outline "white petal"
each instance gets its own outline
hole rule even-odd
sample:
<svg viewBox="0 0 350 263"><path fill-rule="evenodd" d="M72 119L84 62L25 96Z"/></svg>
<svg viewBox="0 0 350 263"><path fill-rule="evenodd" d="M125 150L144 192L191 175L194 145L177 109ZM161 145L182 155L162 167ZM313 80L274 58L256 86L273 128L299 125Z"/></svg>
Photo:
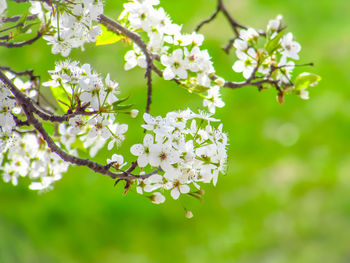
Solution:
<svg viewBox="0 0 350 263"><path fill-rule="evenodd" d="M130 151L133 155L138 156L142 155L144 152L144 146L141 144L137 144L133 145L130 149Z"/></svg>
<svg viewBox="0 0 350 263"><path fill-rule="evenodd" d="M143 142L144 146L149 147L152 145L153 145L154 140L152 135L150 134L146 134L148 135L145 135Z"/></svg>
<svg viewBox="0 0 350 263"><path fill-rule="evenodd" d="M180 185L179 188L180 192L186 194L184 193L189 193L190 191L190 187L187 185Z"/></svg>
<svg viewBox="0 0 350 263"><path fill-rule="evenodd" d="M116 140L111 140L108 144L108 150L110 150L114 147L115 141Z"/></svg>
<svg viewBox="0 0 350 263"><path fill-rule="evenodd" d="M171 190L171 195L173 198L173 199L177 200L179 198L180 194L179 190L177 189L179 188L175 188Z"/></svg>
<svg viewBox="0 0 350 263"><path fill-rule="evenodd" d="M141 167L145 167L148 163L149 161L149 157L148 159L147 155L144 154L139 156L137 161L139 166Z"/></svg>
<svg viewBox="0 0 350 263"><path fill-rule="evenodd" d="M187 72L187 70L183 68L181 68L177 70L177 75L182 79L186 79L188 75Z"/></svg>
<svg viewBox="0 0 350 263"><path fill-rule="evenodd" d="M122 134L126 132L128 129L128 125L126 124L122 124L118 126L118 133Z"/></svg>
<svg viewBox="0 0 350 263"><path fill-rule="evenodd" d="M175 77L175 73L169 68L171 67L168 67L164 70L163 75L164 79L166 80L170 80L174 78Z"/></svg>
<svg viewBox="0 0 350 263"><path fill-rule="evenodd" d="M182 49L178 49L174 51L173 54L174 58L178 58L182 59L183 57L183 53Z"/></svg>
<svg viewBox="0 0 350 263"><path fill-rule="evenodd" d="M244 69L244 65L243 61L238 60L238 61L235 62L232 68L235 72L239 72L238 73L243 71Z"/></svg>

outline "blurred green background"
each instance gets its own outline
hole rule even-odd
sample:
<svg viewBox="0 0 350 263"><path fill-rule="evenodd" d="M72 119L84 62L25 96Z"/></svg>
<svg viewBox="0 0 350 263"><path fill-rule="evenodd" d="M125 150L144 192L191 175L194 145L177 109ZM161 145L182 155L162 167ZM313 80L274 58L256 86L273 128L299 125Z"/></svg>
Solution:
<svg viewBox="0 0 350 263"><path fill-rule="evenodd" d="M226 107L218 110L216 117L221 118L229 135L229 168L226 176L220 176L217 188L210 185L204 187L206 193L204 204L185 196L179 201L168 200L163 205L153 205L147 199L132 192L122 197L122 186L115 188L108 177L94 174L87 169L71 168L61 181L57 182L53 191L41 194L28 190L28 181L22 180L17 188L0 181L0 263L31 262L139 262L200 262L277 263L350 262L350 72L350 17L350 0L285 0L226 0L228 9L240 23L264 29L268 21L281 13L288 27L302 46L301 63L314 62L316 67L299 69L321 75L323 79L320 85L310 90L310 101L304 101L296 97L287 97L284 105L278 105L274 91L257 92L255 88L222 91ZM87 52L76 50L71 53L73 58L92 65L98 72L111 74L120 84L124 95L132 94L131 101L144 109L146 88L142 70L123 71L123 57L128 47L118 44L100 47L86 45ZM43 40L31 46L12 50L0 48L0 64L21 70L33 68L45 81L48 77L47 70L54 68L54 62L62 58L50 54L50 49ZM218 74L232 80L238 79L231 69L234 54L227 55L220 49L232 36L232 31L221 14L212 24L205 26L201 32L206 35L205 46L213 57ZM156 78L151 114L163 115L170 110L182 109L190 106L194 111L201 106L201 99L172 84ZM216 0L162 0L161 4L177 24L184 24L184 30L190 33L200 20L209 16L215 8ZM140 116L130 123L128 137L120 151L128 152L129 145L141 141ZM120 12L123 1L106 1L105 13L115 19ZM111 153L103 149L95 159L102 162ZM184 206L194 212L194 219L184 218Z"/></svg>

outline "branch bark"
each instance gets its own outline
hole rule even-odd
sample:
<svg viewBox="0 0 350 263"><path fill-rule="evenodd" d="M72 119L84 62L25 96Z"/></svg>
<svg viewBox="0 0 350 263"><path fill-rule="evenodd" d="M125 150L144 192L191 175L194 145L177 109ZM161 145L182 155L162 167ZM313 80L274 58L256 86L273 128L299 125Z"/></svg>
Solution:
<svg viewBox="0 0 350 263"><path fill-rule="evenodd" d="M106 175L114 179L119 179L128 181L136 179L144 179L158 172L157 170L145 175L134 175L130 173L125 172L119 173L114 173L109 170L111 166L107 165L102 165L96 162L92 161L88 159L82 159L71 155L67 153L57 146L53 140L43 127L39 120L33 115L36 113L36 109L29 98L22 93L0 70L0 79L10 90L16 99L17 103L21 106L27 118L26 122L21 122L21 124L25 123L33 126L46 142L50 150L58 155L62 159L67 162L80 166L85 166L89 168L95 172Z"/></svg>

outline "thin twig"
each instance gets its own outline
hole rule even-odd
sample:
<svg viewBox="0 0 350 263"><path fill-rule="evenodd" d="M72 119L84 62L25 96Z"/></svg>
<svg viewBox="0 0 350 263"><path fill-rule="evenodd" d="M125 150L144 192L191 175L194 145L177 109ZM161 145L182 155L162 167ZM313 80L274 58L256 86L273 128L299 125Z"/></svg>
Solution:
<svg viewBox="0 0 350 263"><path fill-rule="evenodd" d="M147 66L145 75L147 79L147 101L145 113L149 113L150 109L150 106L152 102L152 64L153 64L152 60L150 56L149 56L145 58L147 58Z"/></svg>
<svg viewBox="0 0 350 263"><path fill-rule="evenodd" d="M14 16L12 17L6 17L2 18L2 22L6 23L7 22L15 22L19 20L19 19L23 17L24 16ZM37 18L37 14L32 14L34 15L30 15L26 17L26 20L35 20Z"/></svg>
<svg viewBox="0 0 350 263"><path fill-rule="evenodd" d="M233 46L234 41L238 38L236 37L235 37L231 39L230 40L226 45L226 46L223 47L223 50L228 54L231 49Z"/></svg>
<svg viewBox="0 0 350 263"><path fill-rule="evenodd" d="M109 18L102 14L98 16L98 21L102 24L107 27L107 29L113 32L118 34L122 33L129 38L134 41L135 44L140 47L146 58L147 66L145 75L147 79L147 99L146 112L149 112L151 103L152 101L152 87L151 70L155 67L153 63L153 57L152 55L147 48L147 46L140 36L137 34L128 30L117 22Z"/></svg>
<svg viewBox="0 0 350 263"><path fill-rule="evenodd" d="M208 18L201 21L197 26L195 30L195 31L199 31L199 30L203 25L208 23L212 21L217 15L220 12L222 12L230 24L236 36L239 36L238 28L245 29L247 29L247 27L237 22L229 13L223 2L223 0L218 0L217 4L217 8L212 15Z"/></svg>
<svg viewBox="0 0 350 263"><path fill-rule="evenodd" d="M226 53L230 53L229 52L232 47L234 40L239 37L239 33L238 29L240 28L243 29L247 29L247 27L239 23L231 16L223 2L223 0L218 0L217 5L217 7L213 14L208 18L201 21L197 26L195 30L196 32L199 31L202 26L212 21L218 14L218 13L222 12L224 16L225 16L234 32L235 36L235 37L230 40L223 48Z"/></svg>
<svg viewBox="0 0 350 263"><path fill-rule="evenodd" d="M196 32L198 32L203 25L208 23L212 21L213 19L214 21L214 19L221 10L220 6L219 4L217 8L214 12L209 18L203 20L199 23L195 29Z"/></svg>
<svg viewBox="0 0 350 263"><path fill-rule="evenodd" d="M37 75L34 75L34 71L33 70L17 71L16 71L9 67L4 66L0 66L0 70L3 71L7 71L12 73L18 76L21 76L28 75L31 81L36 79L41 77Z"/></svg>
<svg viewBox="0 0 350 263"><path fill-rule="evenodd" d="M218 0L218 5L220 8L220 9L228 20L236 36L239 36L238 28L245 29L247 29L247 27L241 24L240 24L230 15L223 2L223 0Z"/></svg>
<svg viewBox="0 0 350 263"><path fill-rule="evenodd" d="M98 173L106 175L114 179L118 178L119 179L128 181L136 179L144 179L156 173L156 171L145 175L134 175L123 173L114 173L110 171L108 165L102 165L98 163L92 161L88 159L82 159L71 155L67 153L57 146L53 140L43 127L39 120L34 117L33 109L35 108L28 97L23 94L0 70L0 79L10 90L15 97L18 103L22 108L27 118L27 122L35 128L46 142L50 150L58 155L62 159L67 162L80 166L85 166Z"/></svg>
<svg viewBox="0 0 350 263"><path fill-rule="evenodd" d="M3 46L9 48L14 48L21 47L25 45L29 45L33 43L39 39L41 38L42 34L41 32L37 32L37 35L33 38L32 39L21 42L11 43L13 42L0 42L0 46Z"/></svg>

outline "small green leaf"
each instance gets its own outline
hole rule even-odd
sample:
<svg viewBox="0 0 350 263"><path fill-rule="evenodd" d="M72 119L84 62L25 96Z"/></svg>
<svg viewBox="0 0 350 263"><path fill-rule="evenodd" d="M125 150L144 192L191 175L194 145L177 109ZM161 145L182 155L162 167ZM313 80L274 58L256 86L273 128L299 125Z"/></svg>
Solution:
<svg viewBox="0 0 350 263"><path fill-rule="evenodd" d="M116 111L125 110L129 109L135 105L133 104L130 104L126 105L113 105L113 110Z"/></svg>
<svg viewBox="0 0 350 263"><path fill-rule="evenodd" d="M296 77L295 82L295 88L296 90L300 90L317 85L318 83L321 79L321 77L315 74L309 73L302 73Z"/></svg>
<svg viewBox="0 0 350 263"><path fill-rule="evenodd" d="M120 99L117 101L113 103L113 107L114 107L129 99L130 97L129 95L128 97L121 99Z"/></svg>
<svg viewBox="0 0 350 263"><path fill-rule="evenodd" d="M265 49L268 53L269 55L273 55L272 54L275 50L279 48L280 44L279 42L281 38L282 38L284 34L284 30L282 30L273 38L268 40L266 44L265 45Z"/></svg>
<svg viewBox="0 0 350 263"><path fill-rule="evenodd" d="M98 36L97 35L96 46L103 45L113 44L119 41L125 37L120 34L120 35L108 30L106 26L100 25L100 26L102 30L102 34Z"/></svg>
<svg viewBox="0 0 350 263"><path fill-rule="evenodd" d="M66 112L71 104L67 94L63 89L62 87L50 87L51 92L58 102L59 107L64 111L62 112Z"/></svg>

